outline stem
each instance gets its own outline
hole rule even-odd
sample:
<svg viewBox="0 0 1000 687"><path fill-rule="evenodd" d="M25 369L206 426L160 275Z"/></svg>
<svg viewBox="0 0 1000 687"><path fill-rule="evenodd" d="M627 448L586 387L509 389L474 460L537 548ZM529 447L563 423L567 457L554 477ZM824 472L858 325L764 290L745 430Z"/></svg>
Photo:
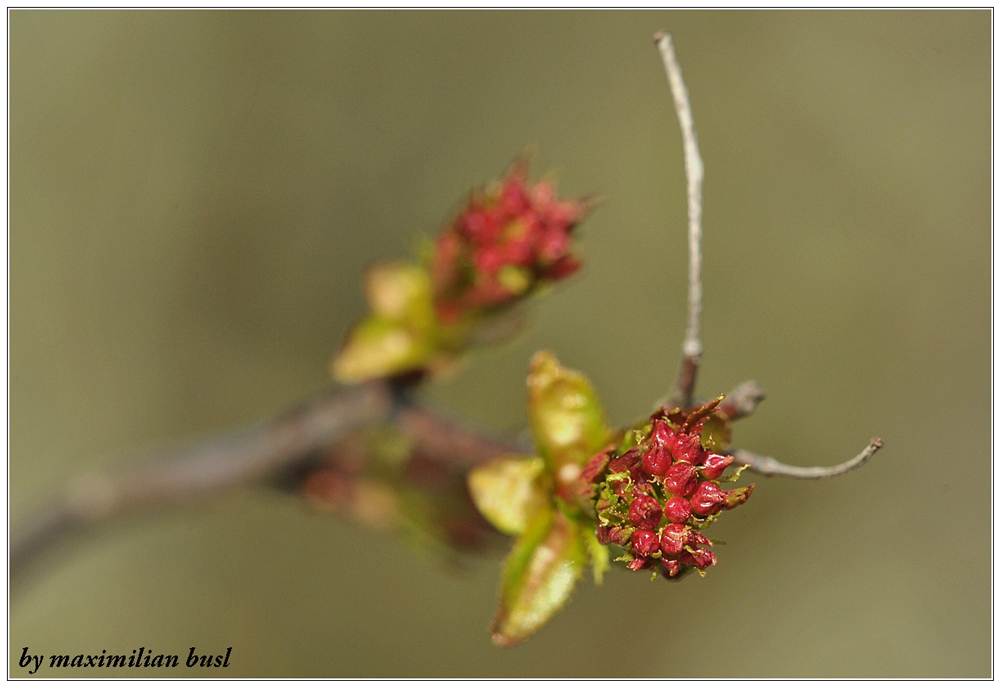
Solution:
<svg viewBox="0 0 1000 687"><path fill-rule="evenodd" d="M348 430L381 421L388 417L394 405L393 393L387 383L377 382L346 389L333 389L271 420L257 423L159 457L149 466L131 469L117 475L83 475L75 480L60 499L13 532L10 549L10 573L13 578L40 554L71 534L91 529L121 517L185 502L224 490L263 481L291 463L306 456Z"/></svg>
<svg viewBox="0 0 1000 687"><path fill-rule="evenodd" d="M689 406L692 401L700 358L703 348L700 338L700 317L702 306L701 265L701 246L702 186L704 167L699 151L693 117L688 94L674 49L672 37L668 31L659 31L654 36L654 40L661 53L665 69L669 80L683 139L688 196L688 234L689 256L688 311L688 324L682 348L684 357L677 387L678 399L683 407Z"/></svg>
<svg viewBox="0 0 1000 687"><path fill-rule="evenodd" d="M765 399L767 392L755 381L751 380L741 384L727 394L725 400L718 406L718 410L725 414L729 420L734 421L744 418L752 414L761 401Z"/></svg>
<svg viewBox="0 0 1000 687"><path fill-rule="evenodd" d="M355 429L382 423L395 423L411 441L415 451L436 462L468 468L506 453L525 452L530 448L494 438L450 420L415 403L407 396L408 380L373 381L356 387L334 388L273 419L256 423L195 445L150 459L150 465L110 475L85 474L73 481L62 497L14 530L10 548L10 573L13 580L43 553L73 535L86 533L116 520L171 506L177 506L237 487L270 485L281 486L280 477L301 470L305 474L317 467L311 460L338 438Z"/></svg>
<svg viewBox="0 0 1000 687"><path fill-rule="evenodd" d="M825 479L838 476L859 467L865 463L882 447L883 443L880 438L872 438L867 446L855 457L838 465L823 467L800 467L786 465L771 457L760 456L744 450L738 449L730 451L734 458L736 464L746 465L752 471L769 476L782 476L800 479Z"/></svg>

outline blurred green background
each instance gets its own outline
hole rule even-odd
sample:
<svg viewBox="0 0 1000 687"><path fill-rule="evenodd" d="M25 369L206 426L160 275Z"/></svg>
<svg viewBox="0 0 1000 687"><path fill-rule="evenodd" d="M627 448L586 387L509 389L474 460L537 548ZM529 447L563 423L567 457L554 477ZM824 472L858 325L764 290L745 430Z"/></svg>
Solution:
<svg viewBox="0 0 1000 687"><path fill-rule="evenodd" d="M796 464L832 464L852 456L875 434L887 447L864 469L825 483L760 478L753 499L712 529L727 544L706 578L668 585L619 569L598 589L586 578L568 607L529 643L510 651L492 648L487 630L497 596L501 551L451 575L388 537L363 532L285 496L248 491L118 526L45 559L10 599L10 675L25 645L34 653L167 652L234 650L226 672L177 670L174 675L279 676L989 676L991 672L990 347L991 145L990 11L805 12L15 11L10 14L10 519L16 524L76 473L123 464L143 450L174 446L269 414L327 386L326 365L350 322L364 311L358 281L367 263L408 254L416 232L435 233L470 187L495 176L528 144L537 147L536 170L556 170L564 193L599 192L606 201L581 228L586 271L537 305L530 330L510 345L475 354L461 374L429 391L435 400L499 429L523 429L526 362L541 347L591 376L615 424L640 416L672 385L680 355L686 284L685 186L679 130L652 33L672 29L691 96L705 164L704 362L699 390L710 396L755 377L770 394L756 416L736 426L737 445Z"/></svg>

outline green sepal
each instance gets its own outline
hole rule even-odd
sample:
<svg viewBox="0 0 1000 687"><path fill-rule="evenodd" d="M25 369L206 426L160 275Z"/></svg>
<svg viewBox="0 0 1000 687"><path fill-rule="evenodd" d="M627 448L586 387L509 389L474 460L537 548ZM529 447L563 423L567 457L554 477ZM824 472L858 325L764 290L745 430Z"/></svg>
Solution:
<svg viewBox="0 0 1000 687"><path fill-rule="evenodd" d="M516 542L505 563L502 581L500 606L491 628L494 644L504 647L516 645L529 637L547 622L567 601L586 563L587 554L579 526L559 510L545 509L536 515Z"/></svg>
<svg viewBox="0 0 1000 687"><path fill-rule="evenodd" d="M474 468L469 474L467 479L470 495L480 513L495 527L502 532L512 535L521 534L536 514L548 506L550 488L542 459L534 457L506 455Z"/></svg>
<svg viewBox="0 0 1000 687"><path fill-rule="evenodd" d="M583 530L584 541L586 545L593 570L594 581L596 585L601 585L603 581L603 576L610 566L610 555L608 547L600 543L593 528L588 528Z"/></svg>
<svg viewBox="0 0 1000 687"><path fill-rule="evenodd" d="M730 483L738 481L743 471L747 469L748 465L739 465L731 474L725 474L717 479L716 482Z"/></svg>
<svg viewBox="0 0 1000 687"><path fill-rule="evenodd" d="M553 474L558 476L561 468L566 465L581 466L608 443L611 433L605 423L604 414L592 385L582 374L562 367L550 352L538 352L532 360L528 380L529 420L537 448Z"/></svg>

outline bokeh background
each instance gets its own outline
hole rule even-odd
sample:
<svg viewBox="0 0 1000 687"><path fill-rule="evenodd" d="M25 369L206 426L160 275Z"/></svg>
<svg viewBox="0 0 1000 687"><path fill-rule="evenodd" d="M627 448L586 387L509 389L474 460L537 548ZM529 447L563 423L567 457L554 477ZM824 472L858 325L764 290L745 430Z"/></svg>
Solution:
<svg viewBox="0 0 1000 687"><path fill-rule="evenodd" d="M178 670L175 675L278 676L977 676L991 676L990 248L991 244L991 15L990 11L823 12L12 11L10 21L10 520L16 525L76 473L125 464L145 450L177 445L272 413L327 386L326 365L351 321L364 311L358 279L371 260L408 255L417 232L435 233L470 187L495 176L527 145L537 149L536 169L555 170L569 195L597 191L606 200L581 229L587 270L537 305L530 330L509 345L477 353L460 375L429 390L430 397L499 430L524 428L524 376L531 353L545 347L592 378L616 424L647 412L674 381L684 324L686 212L681 140L652 33L672 29L691 94L705 164L704 363L699 389L708 396L755 377L770 394L755 416L737 426L736 444L801 465L839 463L880 434L887 447L864 469L827 483L761 479L751 501L712 529L727 544L707 577L670 585L619 570L598 589L586 578L568 607L531 641L511 651L492 648L487 630L496 599L502 550L450 573L386 536L363 532L286 496L250 491L116 526L46 559L11 593L10 675L24 646L40 654L126 652L141 646L168 653L234 651L225 673Z"/></svg>

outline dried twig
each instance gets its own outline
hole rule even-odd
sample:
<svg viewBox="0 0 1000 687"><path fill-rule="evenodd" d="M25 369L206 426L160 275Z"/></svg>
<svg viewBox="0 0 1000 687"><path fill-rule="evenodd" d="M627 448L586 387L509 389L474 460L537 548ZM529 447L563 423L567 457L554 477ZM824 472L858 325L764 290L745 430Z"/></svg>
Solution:
<svg viewBox="0 0 1000 687"><path fill-rule="evenodd" d="M746 465L752 471L769 476L783 476L801 479L824 479L838 476L863 465L882 447L882 440L878 438L872 438L867 446L855 457L838 465L830 466L802 467L786 465L771 457L760 456L741 449L735 449L730 452L734 457L736 464Z"/></svg>
<svg viewBox="0 0 1000 687"><path fill-rule="evenodd" d="M702 260L701 249L702 184L704 173L704 167L700 154L688 94L674 49L671 33L659 30L654 36L654 40L661 53L665 69L669 80L683 139L688 196L688 234L689 254L688 323L682 350L684 357L678 381L676 399L679 406L686 407L691 406L699 363L703 348L700 338L700 317L702 306L701 264Z"/></svg>

